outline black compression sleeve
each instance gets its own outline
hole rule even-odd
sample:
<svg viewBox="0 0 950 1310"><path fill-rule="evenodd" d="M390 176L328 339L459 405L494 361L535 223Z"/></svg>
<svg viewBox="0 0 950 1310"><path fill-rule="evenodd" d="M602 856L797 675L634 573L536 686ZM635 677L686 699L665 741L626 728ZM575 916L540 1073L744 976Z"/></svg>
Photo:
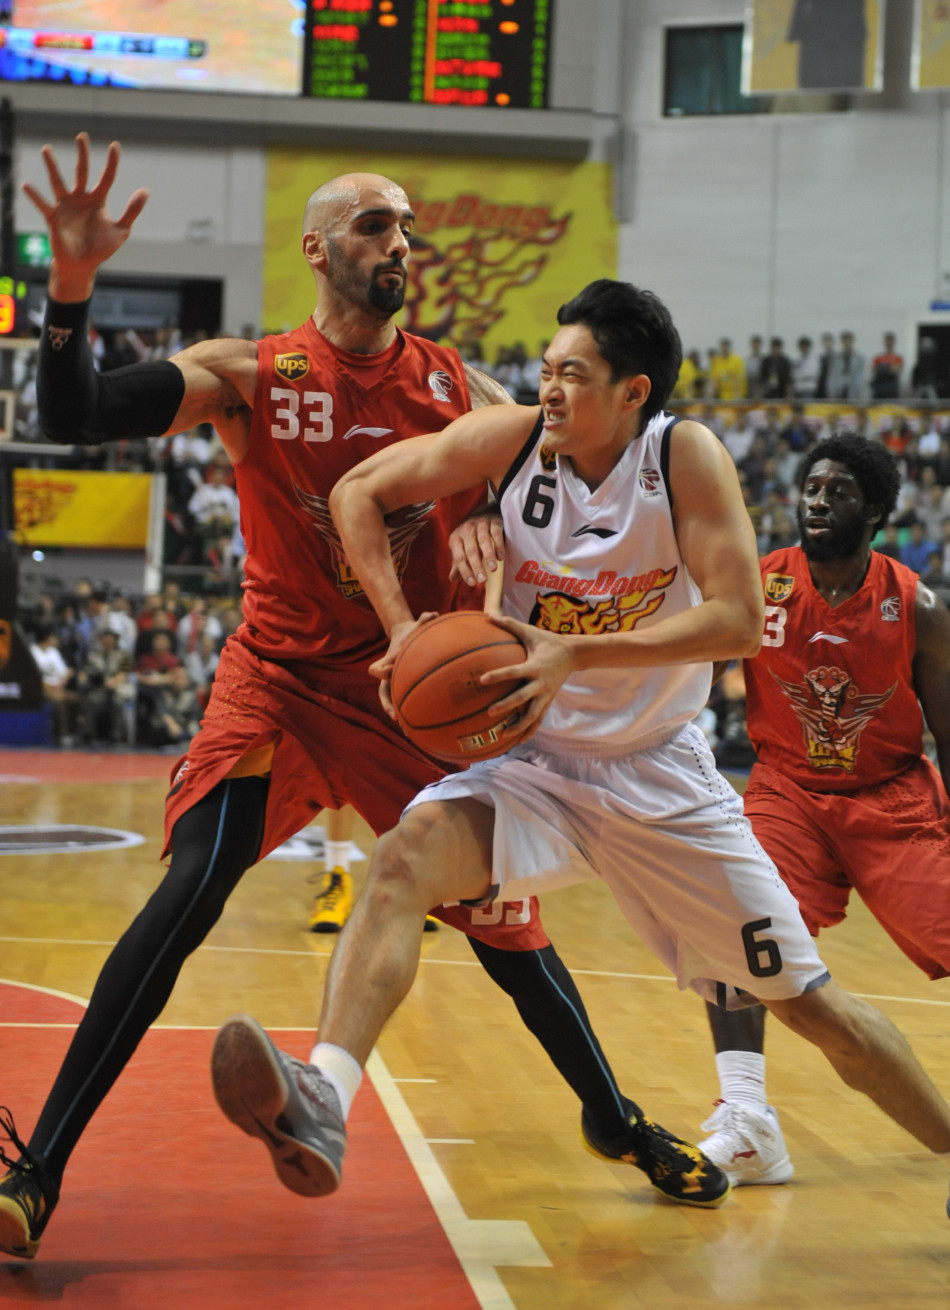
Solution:
<svg viewBox="0 0 950 1310"><path fill-rule="evenodd" d="M185 383L180 369L169 361L130 365L99 375L95 370L87 336L88 302L65 304L48 300L38 355L37 400L43 434L54 440L87 445L99 444L112 439L158 436L169 431L184 395Z"/></svg>

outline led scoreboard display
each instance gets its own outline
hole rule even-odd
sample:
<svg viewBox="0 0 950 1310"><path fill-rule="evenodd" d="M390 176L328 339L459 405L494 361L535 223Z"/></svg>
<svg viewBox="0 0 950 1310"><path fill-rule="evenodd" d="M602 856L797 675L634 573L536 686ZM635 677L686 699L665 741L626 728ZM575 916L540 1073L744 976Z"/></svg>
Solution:
<svg viewBox="0 0 950 1310"><path fill-rule="evenodd" d="M546 107L553 0L308 0L304 50L304 96L325 98L527 108Z"/></svg>

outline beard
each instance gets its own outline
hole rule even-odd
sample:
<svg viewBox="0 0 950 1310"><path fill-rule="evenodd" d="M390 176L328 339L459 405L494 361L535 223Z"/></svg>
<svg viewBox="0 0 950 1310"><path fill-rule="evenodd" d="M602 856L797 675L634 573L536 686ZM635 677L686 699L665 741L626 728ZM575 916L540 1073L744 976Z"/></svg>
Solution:
<svg viewBox="0 0 950 1310"><path fill-rule="evenodd" d="M824 562L845 558L858 553L862 548L866 548L866 538L868 519L865 513L856 515L845 523L836 525L825 539L813 539L806 536L805 523L805 515L800 504L795 512L801 545L807 559L817 562Z"/></svg>
<svg viewBox="0 0 950 1310"><path fill-rule="evenodd" d="M372 308L389 318L401 309L405 301L406 268L398 259L375 265L368 285L363 282L359 272L341 253L338 246L331 238L327 242L329 258L328 277L337 292L352 304L360 308ZM403 275L402 280L393 285L383 284L377 280L380 273L388 270L400 271Z"/></svg>

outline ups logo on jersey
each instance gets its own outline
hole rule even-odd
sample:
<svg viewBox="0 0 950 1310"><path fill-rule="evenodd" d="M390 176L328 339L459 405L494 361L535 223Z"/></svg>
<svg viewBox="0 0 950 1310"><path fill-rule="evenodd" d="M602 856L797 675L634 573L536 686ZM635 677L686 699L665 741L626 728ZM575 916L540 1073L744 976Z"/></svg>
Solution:
<svg viewBox="0 0 950 1310"><path fill-rule="evenodd" d="M766 598L774 603L780 603L787 599L793 590L794 580L792 576L770 573L766 577L764 588Z"/></svg>
<svg viewBox="0 0 950 1310"><path fill-rule="evenodd" d="M289 381L295 381L305 376L309 370L309 361L306 355L298 353L280 354L275 357L275 370L278 375Z"/></svg>
<svg viewBox="0 0 950 1310"><path fill-rule="evenodd" d="M556 453L551 451L542 445L538 452L538 457L544 469L549 472L553 472L556 468L557 458Z"/></svg>

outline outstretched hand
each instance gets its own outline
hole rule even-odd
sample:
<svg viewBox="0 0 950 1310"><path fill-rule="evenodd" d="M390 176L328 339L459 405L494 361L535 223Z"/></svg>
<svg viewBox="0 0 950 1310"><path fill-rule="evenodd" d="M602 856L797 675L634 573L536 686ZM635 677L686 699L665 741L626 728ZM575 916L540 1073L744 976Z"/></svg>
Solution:
<svg viewBox="0 0 950 1310"><path fill-rule="evenodd" d="M89 297L96 269L114 254L126 240L148 197L147 189L139 189L134 192L118 220L111 219L106 210L106 201L116 175L120 154L118 142L111 142L101 175L93 187L89 188L90 139L84 131L76 137L77 153L74 185L71 190L64 181L52 148L46 145L41 149L54 199L50 203L31 183L24 183L22 189L44 217L49 231L52 260L49 289L55 298L65 301L81 300Z"/></svg>

